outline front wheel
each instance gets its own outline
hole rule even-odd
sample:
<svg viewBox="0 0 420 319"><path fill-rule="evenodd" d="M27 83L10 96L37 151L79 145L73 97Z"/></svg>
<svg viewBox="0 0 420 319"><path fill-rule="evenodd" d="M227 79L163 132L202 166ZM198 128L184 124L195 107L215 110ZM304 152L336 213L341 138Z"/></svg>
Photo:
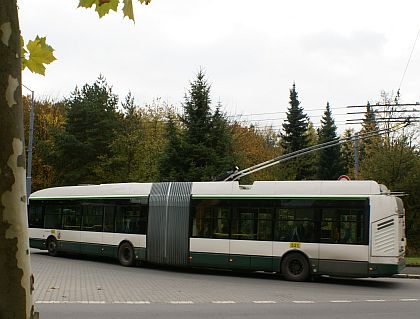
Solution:
<svg viewBox="0 0 420 319"><path fill-rule="evenodd" d="M307 259L302 254L298 253L291 253L286 256L282 262L281 267L281 271L284 276L286 280L293 281L306 281L309 277L310 272L309 269L309 265Z"/></svg>
<svg viewBox="0 0 420 319"><path fill-rule="evenodd" d="M51 256L56 256L58 255L57 244L57 240L53 237L52 237L47 240L47 246L48 254Z"/></svg>
<svg viewBox="0 0 420 319"><path fill-rule="evenodd" d="M118 258L121 265L126 266L131 266L134 264L135 258L134 252L133 248L131 244L127 242L123 242L120 246L118 250Z"/></svg>

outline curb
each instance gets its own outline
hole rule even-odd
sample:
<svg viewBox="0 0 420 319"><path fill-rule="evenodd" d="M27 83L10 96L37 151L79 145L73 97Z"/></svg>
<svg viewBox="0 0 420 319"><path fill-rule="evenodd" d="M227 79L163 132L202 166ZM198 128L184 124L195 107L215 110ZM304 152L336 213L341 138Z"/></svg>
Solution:
<svg viewBox="0 0 420 319"><path fill-rule="evenodd" d="M403 278L416 279L420 279L420 275L410 274L396 274L391 277L398 278Z"/></svg>

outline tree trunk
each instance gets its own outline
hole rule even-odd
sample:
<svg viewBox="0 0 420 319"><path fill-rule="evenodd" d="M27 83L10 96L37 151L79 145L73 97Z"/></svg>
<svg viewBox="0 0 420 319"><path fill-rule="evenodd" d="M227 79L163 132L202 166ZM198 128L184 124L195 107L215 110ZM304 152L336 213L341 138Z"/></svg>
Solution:
<svg viewBox="0 0 420 319"><path fill-rule="evenodd" d="M20 57L21 53L20 34L16 0L1 0L0 5L0 318L4 319L15 318L31 318L35 317L32 301L32 290L33 284L30 267L26 203L25 171L25 154L23 124L23 115L21 85L21 62Z"/></svg>

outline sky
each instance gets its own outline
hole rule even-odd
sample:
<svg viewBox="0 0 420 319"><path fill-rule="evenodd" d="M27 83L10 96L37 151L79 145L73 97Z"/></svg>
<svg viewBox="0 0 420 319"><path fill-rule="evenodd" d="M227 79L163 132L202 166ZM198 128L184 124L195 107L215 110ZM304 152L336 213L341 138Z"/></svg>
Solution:
<svg viewBox="0 0 420 319"><path fill-rule="evenodd" d="M420 2L413 0L328 1L298 0L291 1L271 0L153 0L149 6L134 4L136 23L123 18L122 12L113 13L100 19L92 9L77 8L78 0L18 0L21 32L25 40L33 39L38 35L47 37L47 41L55 50L56 61L47 66L46 76L34 75L27 70L23 71L23 83L35 92L36 98L60 99L69 96L76 86L80 87L87 83L92 84L101 73L122 101L130 90L140 107L158 98L180 109L189 85L200 69L204 70L211 88L213 107L220 101L224 110L231 118L262 127L268 123L279 129L284 120L289 100L289 91L295 83L301 105L315 126L319 127L324 108L328 101L340 132L348 128L345 120L361 116L347 114L349 105L362 105L379 101L381 90L393 95L400 87L401 103L420 103L420 39L414 44L420 30ZM405 72L412 51L411 59Z"/></svg>

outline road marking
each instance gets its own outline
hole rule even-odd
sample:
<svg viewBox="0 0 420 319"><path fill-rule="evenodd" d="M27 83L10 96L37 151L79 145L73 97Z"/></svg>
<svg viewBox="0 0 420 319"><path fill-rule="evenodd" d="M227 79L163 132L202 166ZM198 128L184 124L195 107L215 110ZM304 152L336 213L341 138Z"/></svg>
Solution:
<svg viewBox="0 0 420 319"><path fill-rule="evenodd" d="M350 303L353 301L347 300L332 300L329 302L334 303Z"/></svg>
<svg viewBox="0 0 420 319"><path fill-rule="evenodd" d="M212 303L217 304L234 304L237 302L233 301L212 301Z"/></svg>
<svg viewBox="0 0 420 319"><path fill-rule="evenodd" d="M262 300L258 301L253 301L253 303L258 304L274 304L277 302L275 301L267 301Z"/></svg>
<svg viewBox="0 0 420 319"><path fill-rule="evenodd" d="M399 300L405 302L408 301L419 301L419 299L411 298L412 299L407 298L405 299L401 299Z"/></svg>
<svg viewBox="0 0 420 319"><path fill-rule="evenodd" d="M194 304L194 302L192 301L171 301L168 303L173 304Z"/></svg>
<svg viewBox="0 0 420 319"><path fill-rule="evenodd" d="M386 300L382 299L369 299L364 301L368 302L386 302Z"/></svg>
<svg viewBox="0 0 420 319"><path fill-rule="evenodd" d="M300 304L312 304L316 302L312 301L306 300L303 300L299 301L292 301L293 303Z"/></svg>
<svg viewBox="0 0 420 319"><path fill-rule="evenodd" d="M111 302L114 304L150 304L150 301L113 301L115 302Z"/></svg>

